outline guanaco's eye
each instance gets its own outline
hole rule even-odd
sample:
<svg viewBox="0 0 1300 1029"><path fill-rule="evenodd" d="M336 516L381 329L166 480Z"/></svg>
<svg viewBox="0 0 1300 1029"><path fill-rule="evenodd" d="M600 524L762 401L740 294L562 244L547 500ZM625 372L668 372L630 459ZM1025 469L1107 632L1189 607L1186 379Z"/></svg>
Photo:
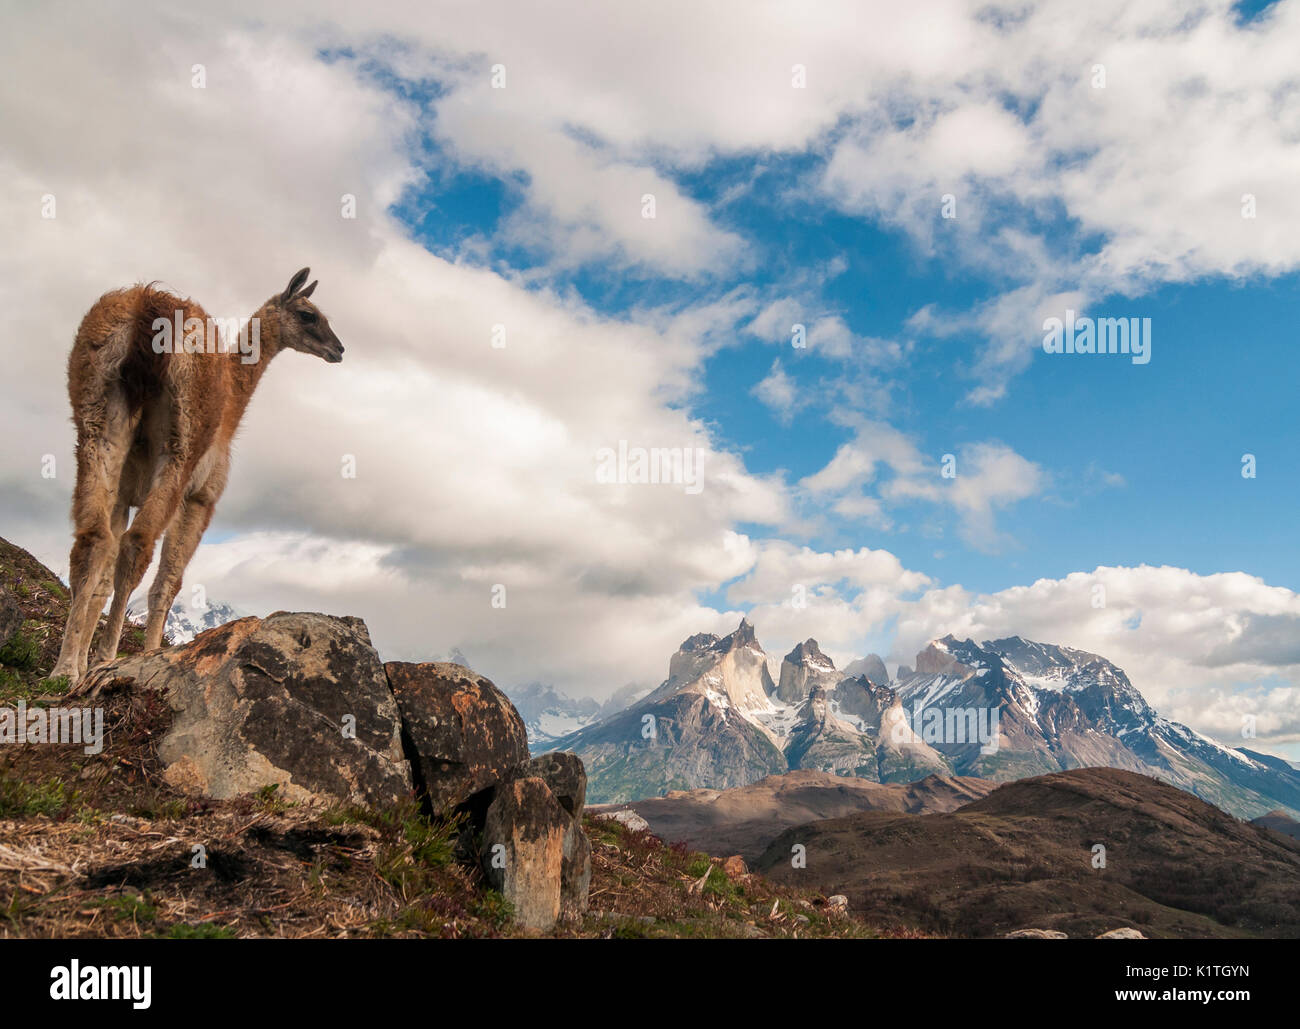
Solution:
<svg viewBox="0 0 1300 1029"><path fill-rule="evenodd" d="M318 321L318 316L314 312L306 311L301 311L298 316L302 322L309 324L314 323Z"/></svg>

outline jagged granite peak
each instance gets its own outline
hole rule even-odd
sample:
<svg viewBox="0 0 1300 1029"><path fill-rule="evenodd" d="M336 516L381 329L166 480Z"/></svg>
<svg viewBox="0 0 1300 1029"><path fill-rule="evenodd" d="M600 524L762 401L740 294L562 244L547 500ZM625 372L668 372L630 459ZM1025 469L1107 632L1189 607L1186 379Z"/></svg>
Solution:
<svg viewBox="0 0 1300 1029"><path fill-rule="evenodd" d="M698 633L685 640L680 646L679 651L691 653L712 648L720 639L717 635L710 633Z"/></svg>
<svg viewBox="0 0 1300 1029"><path fill-rule="evenodd" d="M848 677L854 677L865 676L873 682L879 684L887 684L890 680L886 667L881 657L873 653L850 662L843 670L843 674Z"/></svg>
<svg viewBox="0 0 1300 1029"><path fill-rule="evenodd" d="M836 717L831 708L828 691L820 685L813 685L799 710L799 715L784 749L789 766L879 781L879 773L873 741L850 724Z"/></svg>
<svg viewBox="0 0 1300 1029"><path fill-rule="evenodd" d="M897 703L896 691L885 684L874 681L866 675L846 676L836 684L832 696L841 712L868 726L879 725L883 712Z"/></svg>
<svg viewBox="0 0 1300 1029"><path fill-rule="evenodd" d="M764 665L767 658L756 638L753 625L746 619L742 619L736 630L726 636L722 637L707 633L694 634L684 642L670 660L668 679L664 686L671 684L675 688L692 683L727 656L740 651L748 650L762 657Z"/></svg>
<svg viewBox="0 0 1300 1029"><path fill-rule="evenodd" d="M815 688L832 689L842 676L835 668L833 661L822 652L815 639L811 638L796 645L784 659L781 665L779 681L775 689L775 695L782 703L796 705L802 703Z"/></svg>
<svg viewBox="0 0 1300 1029"><path fill-rule="evenodd" d="M821 651L817 641L813 637L797 644L783 660L797 664L806 664L834 669L833 661Z"/></svg>
<svg viewBox="0 0 1300 1029"><path fill-rule="evenodd" d="M975 648L975 644L968 640L963 643L949 635L932 642L916 656L915 667L915 675L949 675L964 676L973 674L975 667L962 661L962 657L967 655Z"/></svg>

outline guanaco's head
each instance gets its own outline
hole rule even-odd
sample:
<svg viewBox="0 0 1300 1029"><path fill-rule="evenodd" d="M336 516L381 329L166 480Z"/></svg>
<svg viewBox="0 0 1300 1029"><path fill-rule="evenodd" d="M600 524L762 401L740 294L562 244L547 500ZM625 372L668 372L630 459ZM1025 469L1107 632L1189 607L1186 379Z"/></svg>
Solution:
<svg viewBox="0 0 1300 1029"><path fill-rule="evenodd" d="M280 313L280 346L320 357L331 364L342 361L344 347L331 329L325 315L309 299L317 285L316 280L304 286L309 276L309 268L303 268L293 276L285 290L274 302Z"/></svg>

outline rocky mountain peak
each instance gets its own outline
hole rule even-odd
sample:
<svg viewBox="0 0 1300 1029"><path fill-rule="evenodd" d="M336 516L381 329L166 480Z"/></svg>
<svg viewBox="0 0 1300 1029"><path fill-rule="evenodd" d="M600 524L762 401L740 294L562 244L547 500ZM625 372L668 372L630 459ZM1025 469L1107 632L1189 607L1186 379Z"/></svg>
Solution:
<svg viewBox="0 0 1300 1029"><path fill-rule="evenodd" d="M668 685L679 686L697 679L729 653L748 644L756 644L753 626L743 618L738 629L723 638L711 633L695 634L684 641L670 660Z"/></svg>
<svg viewBox="0 0 1300 1029"><path fill-rule="evenodd" d="M961 662L953 652L953 648L961 645L950 635L938 640L934 641L916 655L915 672L919 675L948 675L963 677L972 673L974 668Z"/></svg>
<svg viewBox="0 0 1300 1029"><path fill-rule="evenodd" d="M747 618L742 617L741 621L737 629L728 637L723 640L729 642L728 650L756 643L756 634L753 624L749 622Z"/></svg>
<svg viewBox="0 0 1300 1029"><path fill-rule="evenodd" d="M802 703L817 686L827 690L832 689L843 675L835 670L834 662L821 651L815 639L811 638L796 645L783 660L775 696L784 703L794 705Z"/></svg>
<svg viewBox="0 0 1300 1029"><path fill-rule="evenodd" d="M686 639L679 647L679 652L691 653L709 649L718 642L719 637L711 633L698 633Z"/></svg>
<svg viewBox="0 0 1300 1029"><path fill-rule="evenodd" d="M811 638L796 645L786 656L784 660L795 664L811 664L823 667L834 668L833 661L821 651L816 639Z"/></svg>
<svg viewBox="0 0 1300 1029"><path fill-rule="evenodd" d="M581 754L607 797L646 795L687 782L691 788L721 788L753 781L778 769L808 769L884 782L909 782L932 773L984 776L1002 782L1075 767L1118 767L1165 779L1245 818L1280 808L1300 812L1300 775L1288 762L1225 745L1158 716L1118 666L1092 653L1011 636L981 644L949 634L934 640L917 656L916 673L901 664L897 677L882 683L860 669L871 664L880 680L887 679L877 657L859 659L840 672L812 637L793 647L781 663L776 684L748 619L722 639L703 634L688 641L672 660L674 677L626 713L556 743ZM668 765L660 751L639 750L644 714L657 713L681 731Z"/></svg>
<svg viewBox="0 0 1300 1029"><path fill-rule="evenodd" d="M852 677L864 676L873 682L882 685L886 684L891 680L883 660L876 654L872 653L851 662L843 669L845 676ZM906 666L900 666L900 676Z"/></svg>

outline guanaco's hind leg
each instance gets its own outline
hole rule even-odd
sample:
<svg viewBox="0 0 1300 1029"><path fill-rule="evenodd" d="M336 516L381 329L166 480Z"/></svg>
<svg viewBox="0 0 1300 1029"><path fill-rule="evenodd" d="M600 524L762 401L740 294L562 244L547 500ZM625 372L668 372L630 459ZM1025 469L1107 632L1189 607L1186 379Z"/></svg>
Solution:
<svg viewBox="0 0 1300 1029"><path fill-rule="evenodd" d="M167 615L181 587L185 570L193 556L212 517L217 497L201 493L186 499L166 532L163 543L159 569L149 594L148 611L144 643L146 651L161 646Z"/></svg>
<svg viewBox="0 0 1300 1029"><path fill-rule="evenodd" d="M149 493L122 537L118 551L113 587L113 598L104 639L115 646L123 625L130 596L139 584L150 564L159 538L177 514L190 469L184 460L170 453L160 468ZM184 454L185 447L178 450Z"/></svg>
<svg viewBox="0 0 1300 1029"><path fill-rule="evenodd" d="M117 550L113 521L118 502L121 475L130 449L133 426L124 397L110 393L100 400L95 418L87 418L79 434L77 453L77 476L73 500L74 542L70 555L70 610L58 658L51 676L66 676L74 684L85 672L85 657L105 599L100 582L110 573Z"/></svg>
<svg viewBox="0 0 1300 1029"><path fill-rule="evenodd" d="M120 544L120 539L127 526L129 511L129 496L120 492L111 519L111 555L105 566L95 591L91 606L96 613L96 620L103 609L112 588L113 576L113 568ZM84 640L84 648L78 656L78 667L84 672L88 666L88 655L92 644L93 626L91 632L87 634ZM104 660L103 653L106 648L107 632L100 641L97 662ZM108 657L116 656L116 637L110 645L113 652Z"/></svg>

